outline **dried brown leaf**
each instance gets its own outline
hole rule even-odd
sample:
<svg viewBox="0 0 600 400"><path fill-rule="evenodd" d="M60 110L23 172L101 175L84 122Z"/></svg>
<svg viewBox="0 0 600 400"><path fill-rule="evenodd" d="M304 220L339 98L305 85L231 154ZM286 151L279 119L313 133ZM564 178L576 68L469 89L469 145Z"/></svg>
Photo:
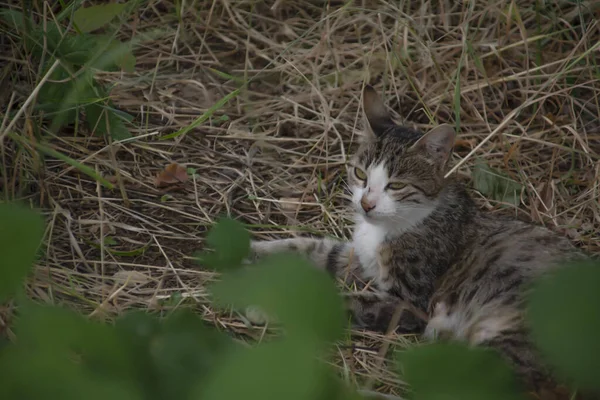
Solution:
<svg viewBox="0 0 600 400"><path fill-rule="evenodd" d="M186 182L189 179L186 169L180 165L176 163L172 163L165 167L165 169L159 173L155 179L155 185L158 187L164 187L173 184Z"/></svg>

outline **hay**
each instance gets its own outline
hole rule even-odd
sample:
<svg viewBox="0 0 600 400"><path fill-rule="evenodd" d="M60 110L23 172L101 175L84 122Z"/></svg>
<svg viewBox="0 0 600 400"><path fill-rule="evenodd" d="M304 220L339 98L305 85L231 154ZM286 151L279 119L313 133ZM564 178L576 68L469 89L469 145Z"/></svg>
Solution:
<svg viewBox="0 0 600 400"><path fill-rule="evenodd" d="M84 131L49 132L45 126L40 128L53 148L94 169L116 183L117 189L109 191L60 160L34 158L3 136L3 190L43 207L48 217L47 253L28 286L28 294L42 301L72 307L85 314L109 320L131 308L166 310L183 306L193 307L206 320L247 338L260 339L263 329L249 326L237 315L223 315L212 310L204 286L215 274L196 269L191 255L201 248L207 227L220 215L230 215L252 225L257 238L287 237L305 232L349 238L352 229L344 186L344 162L356 147L356 131L361 127L360 94L364 82L376 85L399 120L424 130L441 123L459 124L460 143L453 158L456 173L469 183L477 159L507 174L525 188L518 207L473 193L482 209L530 220L563 232L590 253L600 254L600 129L599 8L595 1L570 2L502 1L321 2L283 1L182 1L179 16L172 1L150 1L120 26L119 38L129 39L158 28L161 36L136 49L137 63L135 73L101 73L100 80L114 85L111 95L117 106L135 116L133 133L137 139L110 145ZM400 394L403 383L377 352L387 339L398 349L410 345L410 338L398 336L388 339L369 332L354 332L351 345L338 347L337 365L347 381L360 386L373 379L378 392ZM39 83L38 68L25 57L19 43L2 38L2 106L4 127ZM153 178L171 161L196 170L195 178L173 189L157 189ZM163 136L185 128L225 96L240 88L240 93L200 125L175 139L161 140ZM37 116L26 106L24 116L16 121L15 130L32 138ZM111 254L108 248L132 252L127 256ZM117 245L104 244L106 235L116 239Z"/></svg>

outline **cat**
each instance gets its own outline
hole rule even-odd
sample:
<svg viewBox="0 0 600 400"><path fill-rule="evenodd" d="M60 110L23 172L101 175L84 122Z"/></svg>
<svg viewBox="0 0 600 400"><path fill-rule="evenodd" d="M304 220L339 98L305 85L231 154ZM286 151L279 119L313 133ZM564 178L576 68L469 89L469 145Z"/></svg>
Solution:
<svg viewBox="0 0 600 400"><path fill-rule="evenodd" d="M424 133L395 123L382 100L372 86L363 88L362 102L366 125L359 148L347 164L347 176L355 214L355 225L351 243L328 238L298 238L251 242L251 251L254 258L280 252L296 252L306 256L316 267L327 270L332 276L345 279L364 288L368 282L370 289L348 297L347 305L356 325L371 330L386 331L399 304L404 304L411 312L403 311L394 327L400 332L418 333L429 339L450 339L495 349L510 362L526 387L535 390L552 381L551 372L543 364L529 337L524 315L525 296L533 280L565 261L580 258L581 254L568 239L540 226L484 213L475 204L463 184L451 177L445 178L457 134L451 125L442 124Z"/></svg>

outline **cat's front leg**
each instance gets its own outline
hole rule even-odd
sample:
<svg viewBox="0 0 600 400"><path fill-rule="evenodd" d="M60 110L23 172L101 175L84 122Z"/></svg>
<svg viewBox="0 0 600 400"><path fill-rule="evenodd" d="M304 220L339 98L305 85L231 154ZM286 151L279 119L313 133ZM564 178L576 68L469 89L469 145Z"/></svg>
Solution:
<svg viewBox="0 0 600 400"><path fill-rule="evenodd" d="M352 248L350 243L324 238L291 238L289 239L283 239L267 241L251 241L251 253L249 262L255 261L265 256L280 253L296 253L304 257L318 268L325 270L333 276L339 276L344 269L349 265L352 252ZM245 311L246 318L252 323L256 325L263 325L270 320L269 316L259 307L255 306L248 306Z"/></svg>
<svg viewBox="0 0 600 400"><path fill-rule="evenodd" d="M267 241L251 241L251 258L255 260L266 255L289 252L299 254L305 257L319 269L324 269L333 275L337 275L339 270L349 265L352 254L352 245L349 243L327 238L292 238Z"/></svg>

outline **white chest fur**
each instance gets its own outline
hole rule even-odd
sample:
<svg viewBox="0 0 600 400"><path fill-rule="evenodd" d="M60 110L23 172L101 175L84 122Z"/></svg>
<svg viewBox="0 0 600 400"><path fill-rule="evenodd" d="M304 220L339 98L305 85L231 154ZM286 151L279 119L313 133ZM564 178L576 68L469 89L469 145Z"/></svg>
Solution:
<svg viewBox="0 0 600 400"><path fill-rule="evenodd" d="M353 241L354 253L358 258L361 264L366 279L374 279L379 280L381 271L378 262L378 257L379 247L384 240L386 235L386 230L382 227L371 224L363 220L359 220L356 224L353 236Z"/></svg>

